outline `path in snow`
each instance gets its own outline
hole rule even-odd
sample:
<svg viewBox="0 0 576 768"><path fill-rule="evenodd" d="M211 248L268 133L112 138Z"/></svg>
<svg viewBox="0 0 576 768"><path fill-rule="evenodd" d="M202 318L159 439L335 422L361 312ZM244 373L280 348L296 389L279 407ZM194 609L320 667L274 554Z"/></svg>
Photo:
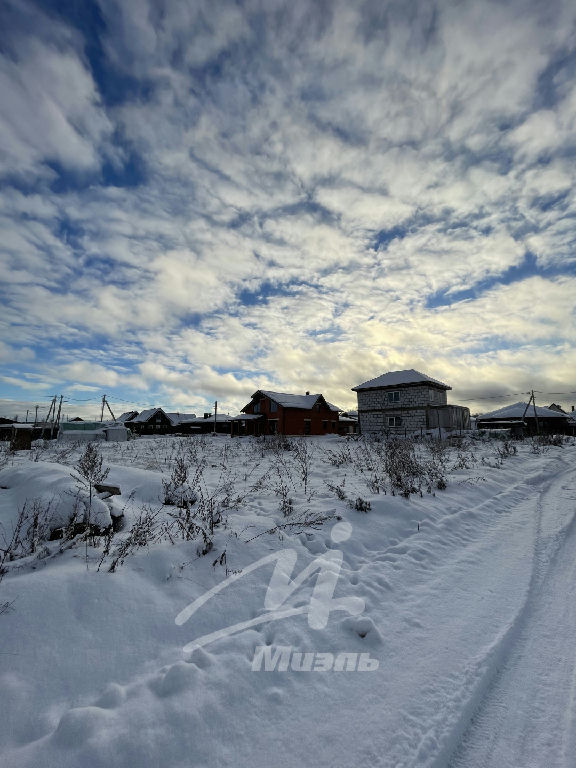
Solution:
<svg viewBox="0 0 576 768"><path fill-rule="evenodd" d="M576 763L576 477L572 466L545 483L539 502L541 521L538 533L534 576L518 641L512 649L468 730L450 768L530 768L572 768ZM565 509L562 521L557 520Z"/></svg>

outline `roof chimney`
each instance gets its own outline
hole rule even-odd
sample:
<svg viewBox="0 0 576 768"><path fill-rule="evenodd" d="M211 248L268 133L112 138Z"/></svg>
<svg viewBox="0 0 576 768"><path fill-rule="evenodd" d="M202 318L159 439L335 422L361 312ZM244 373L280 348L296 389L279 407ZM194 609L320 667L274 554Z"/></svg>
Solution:
<svg viewBox="0 0 576 768"><path fill-rule="evenodd" d="M307 392L305 393L307 396L311 394L310 393L309 391L305 391Z"/></svg>

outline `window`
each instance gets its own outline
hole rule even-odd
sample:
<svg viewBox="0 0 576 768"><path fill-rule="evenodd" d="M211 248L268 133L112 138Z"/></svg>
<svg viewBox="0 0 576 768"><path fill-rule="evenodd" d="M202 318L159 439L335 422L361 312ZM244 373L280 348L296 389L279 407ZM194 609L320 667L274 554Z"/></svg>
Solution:
<svg viewBox="0 0 576 768"><path fill-rule="evenodd" d="M332 431L335 432L337 428L337 425L335 421L332 421Z"/></svg>
<svg viewBox="0 0 576 768"><path fill-rule="evenodd" d="M402 421L401 417L397 416L391 416L389 417L388 418L388 426L391 427L397 427L401 426Z"/></svg>
<svg viewBox="0 0 576 768"><path fill-rule="evenodd" d="M328 431L328 422L327 420L323 420L322 423L322 430L324 431Z"/></svg>
<svg viewBox="0 0 576 768"><path fill-rule="evenodd" d="M254 404L253 409L253 413L257 414L260 413L260 401L259 401L255 403Z"/></svg>
<svg viewBox="0 0 576 768"><path fill-rule="evenodd" d="M396 403L400 401L400 391L391 391L387 393L387 399L389 403Z"/></svg>
<svg viewBox="0 0 576 768"><path fill-rule="evenodd" d="M309 419L305 419L304 422L304 434L306 435L310 435L311 433L311 420Z"/></svg>
<svg viewBox="0 0 576 768"><path fill-rule="evenodd" d="M277 433L278 421L279 420L270 420L268 421L269 429L269 434L273 435Z"/></svg>
<svg viewBox="0 0 576 768"><path fill-rule="evenodd" d="M278 404L275 401L271 400L270 401L270 412L274 413L277 412L278 408Z"/></svg>

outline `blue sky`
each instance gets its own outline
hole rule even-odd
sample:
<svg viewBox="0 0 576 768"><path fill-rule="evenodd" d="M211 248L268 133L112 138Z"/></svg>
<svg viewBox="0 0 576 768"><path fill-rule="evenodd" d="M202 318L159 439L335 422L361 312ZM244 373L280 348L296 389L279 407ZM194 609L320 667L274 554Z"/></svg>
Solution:
<svg viewBox="0 0 576 768"><path fill-rule="evenodd" d="M157 404L173 410L204 412L216 398L226 411L241 408L257 387L292 392L319 391L344 408L355 405L351 387L388 370L414 367L453 386L452 400L485 411L505 402L485 397L536 389L542 402L576 403L575 389L576 205L576 8L572 2L409 2L300 2L161 2L150 0L5 1L0 12L0 294L0 414L11 416L64 393L67 414L91 415L104 391L119 410Z"/></svg>

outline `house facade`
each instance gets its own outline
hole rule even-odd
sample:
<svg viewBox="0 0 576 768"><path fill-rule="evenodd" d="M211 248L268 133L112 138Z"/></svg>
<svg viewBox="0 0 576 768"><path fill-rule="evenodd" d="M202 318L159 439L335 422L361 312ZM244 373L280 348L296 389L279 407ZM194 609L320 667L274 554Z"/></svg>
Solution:
<svg viewBox="0 0 576 768"><path fill-rule="evenodd" d="M470 413L467 407L447 404L447 392L452 387L413 369L389 372L352 388L357 393L359 426L361 434L396 433L407 433L440 428L450 430L470 428Z"/></svg>
<svg viewBox="0 0 576 768"><path fill-rule="evenodd" d="M252 399L241 411L250 418L240 418L233 423L237 430L234 434L268 435L272 434L295 435L315 435L338 434L339 424L339 408L326 401L322 394L313 394L297 395L259 390L252 395Z"/></svg>

